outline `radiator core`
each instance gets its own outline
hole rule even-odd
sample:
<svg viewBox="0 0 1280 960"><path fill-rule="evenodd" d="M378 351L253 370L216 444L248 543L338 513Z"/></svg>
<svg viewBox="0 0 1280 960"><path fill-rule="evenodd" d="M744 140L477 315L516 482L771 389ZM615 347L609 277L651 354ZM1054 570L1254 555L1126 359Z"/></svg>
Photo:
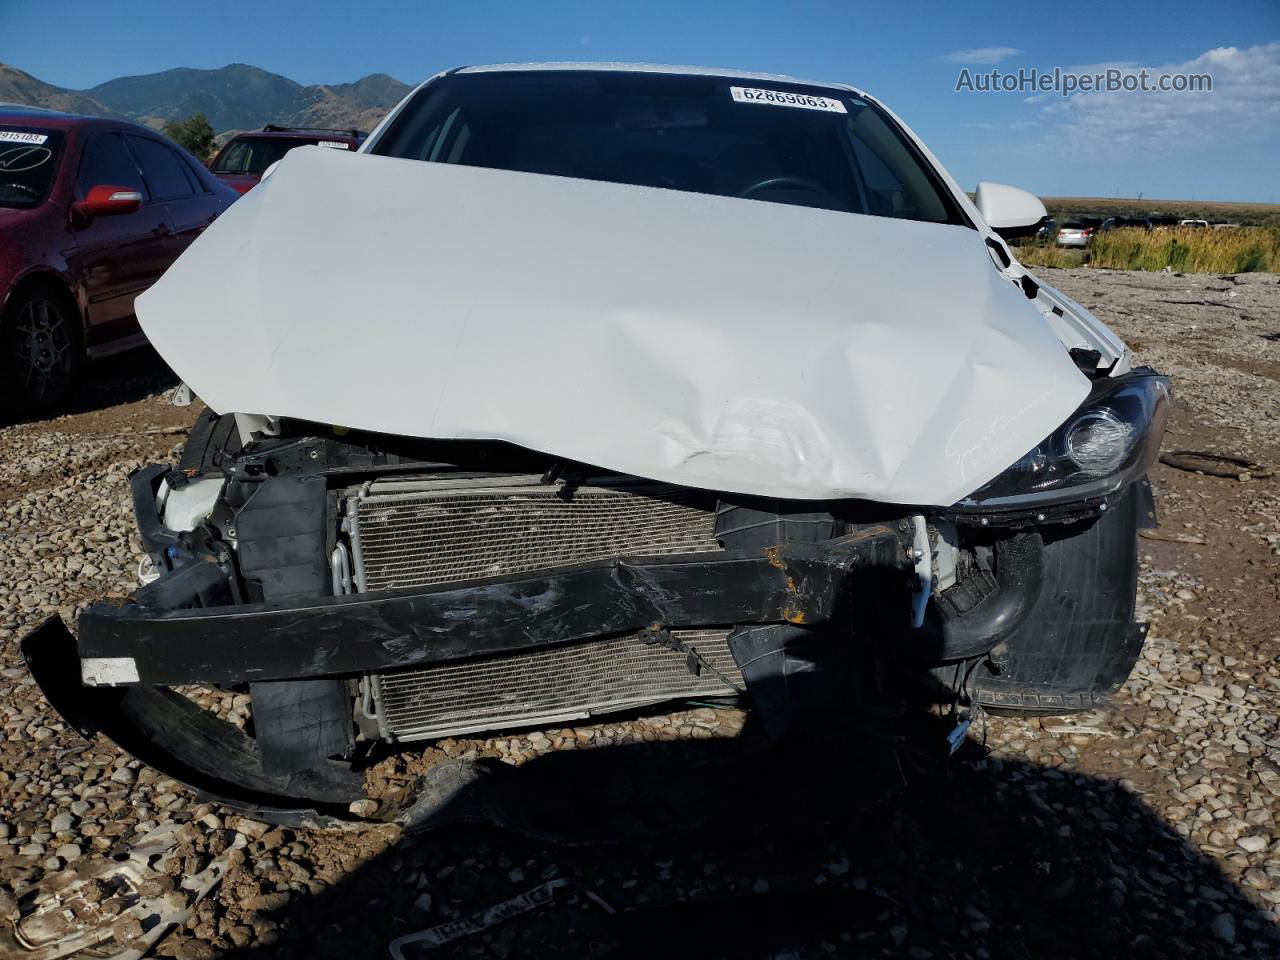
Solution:
<svg viewBox="0 0 1280 960"><path fill-rule="evenodd" d="M373 483L348 497L346 509L357 589L368 591L435 585L487 577L499 577L619 557L720 551L714 532L716 498L698 491L623 478L592 481L592 485L546 484L537 476L488 478L441 478ZM742 677L727 646L728 629L672 631L697 651L698 657L644 642L634 635L370 676L369 680L380 733L390 740L411 740L570 720L682 698L727 695L742 687Z"/></svg>

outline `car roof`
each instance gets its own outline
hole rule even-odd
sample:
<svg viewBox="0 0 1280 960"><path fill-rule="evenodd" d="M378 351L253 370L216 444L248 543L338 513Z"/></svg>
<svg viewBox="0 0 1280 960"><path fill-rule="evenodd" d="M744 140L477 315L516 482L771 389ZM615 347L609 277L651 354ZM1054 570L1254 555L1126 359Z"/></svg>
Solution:
<svg viewBox="0 0 1280 960"><path fill-rule="evenodd" d="M568 61L554 62L504 63L463 67L451 72L460 73L525 72L536 71L607 72L633 72L716 77L730 79L788 83L829 89L845 93L864 95L862 91L848 84L806 80L786 75L721 68L629 62L595 62Z"/></svg>
<svg viewBox="0 0 1280 960"><path fill-rule="evenodd" d="M37 124L54 129L65 129L84 121L98 119L82 115L61 112L34 106L12 103L0 102L0 123L17 124Z"/></svg>
<svg viewBox="0 0 1280 960"><path fill-rule="evenodd" d="M311 129L304 128L270 130L265 129L240 131L232 139L254 137L280 139L309 139L358 141L366 136L365 132L353 133L350 129L344 130L329 130L318 128Z"/></svg>
<svg viewBox="0 0 1280 960"><path fill-rule="evenodd" d="M149 134L159 139L165 139L162 134L143 125L121 118L102 117L62 112L28 105L0 102L0 124L38 126L53 130L67 130L82 126L101 126L119 130L126 130Z"/></svg>

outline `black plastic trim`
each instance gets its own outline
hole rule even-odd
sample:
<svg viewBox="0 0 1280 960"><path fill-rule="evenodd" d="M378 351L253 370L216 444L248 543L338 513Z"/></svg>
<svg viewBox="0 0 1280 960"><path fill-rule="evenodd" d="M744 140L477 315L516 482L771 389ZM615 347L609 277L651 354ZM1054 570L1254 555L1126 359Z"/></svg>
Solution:
<svg viewBox="0 0 1280 960"><path fill-rule="evenodd" d="M786 622L806 625L828 621L845 598L853 569L878 569L903 577L908 562L897 534L886 526L868 525L850 535L816 544L786 543L764 550L613 560L527 574L504 580L485 580L402 591L192 609L216 564L209 562L161 579L139 592L138 602L117 606L96 604L79 621L80 657L131 659L140 682L156 684L227 683L346 675L403 668L605 637L654 625L674 627Z"/></svg>

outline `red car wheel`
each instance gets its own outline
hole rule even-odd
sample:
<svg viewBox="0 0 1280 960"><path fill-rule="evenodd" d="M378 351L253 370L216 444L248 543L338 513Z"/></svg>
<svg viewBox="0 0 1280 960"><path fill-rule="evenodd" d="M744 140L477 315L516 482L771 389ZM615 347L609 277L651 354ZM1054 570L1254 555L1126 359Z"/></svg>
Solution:
<svg viewBox="0 0 1280 960"><path fill-rule="evenodd" d="M11 304L4 321L4 359L9 375L4 378L11 400L24 407L35 409L45 409L65 396L79 367L81 355L78 331L74 318L59 301L43 293L37 292L17 299Z"/></svg>

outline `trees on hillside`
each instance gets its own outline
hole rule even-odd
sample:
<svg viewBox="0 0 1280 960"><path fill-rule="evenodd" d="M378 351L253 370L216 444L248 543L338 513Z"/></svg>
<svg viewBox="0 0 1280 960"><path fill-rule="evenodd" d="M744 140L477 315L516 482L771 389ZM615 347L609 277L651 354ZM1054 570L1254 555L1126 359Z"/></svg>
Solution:
<svg viewBox="0 0 1280 960"><path fill-rule="evenodd" d="M215 134L204 112L196 112L184 120L168 122L163 129L164 133L187 150L202 162L207 159L213 148Z"/></svg>

